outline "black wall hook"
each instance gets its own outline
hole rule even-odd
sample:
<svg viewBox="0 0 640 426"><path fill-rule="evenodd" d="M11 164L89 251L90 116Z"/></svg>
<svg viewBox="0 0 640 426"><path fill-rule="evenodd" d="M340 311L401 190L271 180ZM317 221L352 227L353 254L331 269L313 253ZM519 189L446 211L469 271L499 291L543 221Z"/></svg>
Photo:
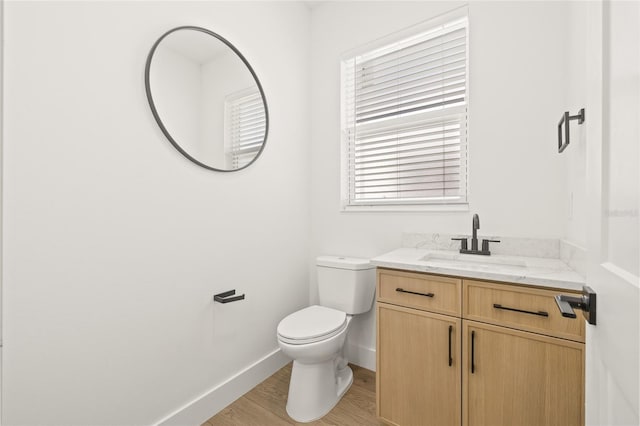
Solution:
<svg viewBox="0 0 640 426"><path fill-rule="evenodd" d="M585 110L586 109L582 108L577 115L571 116L569 112L567 111L564 113L558 125L558 152L562 153L569 144L570 142L570 121L578 119L578 124L582 124L585 119ZM564 123L564 130L565 138L563 143L562 136L562 126Z"/></svg>
<svg viewBox="0 0 640 426"><path fill-rule="evenodd" d="M236 289L232 290L221 293L214 295L214 301L216 302L223 303L227 303L241 300L245 299L245 294L234 296L236 292L235 290Z"/></svg>

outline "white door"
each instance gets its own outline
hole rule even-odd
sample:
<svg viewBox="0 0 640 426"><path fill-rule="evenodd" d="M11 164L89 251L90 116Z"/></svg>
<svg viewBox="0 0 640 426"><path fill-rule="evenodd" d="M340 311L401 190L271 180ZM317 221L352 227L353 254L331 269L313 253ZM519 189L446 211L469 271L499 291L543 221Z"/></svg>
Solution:
<svg viewBox="0 0 640 426"><path fill-rule="evenodd" d="M640 3L635 1L624 2L620 1L602 2L590 2L587 7L587 103L586 107L588 227L587 231L588 265L587 282L597 293L597 326L587 325L586 386L586 420L588 425L639 425L640 341L640 306L639 277L640 251L639 247L640 233L638 213L640 186L640 131L640 86Z"/></svg>

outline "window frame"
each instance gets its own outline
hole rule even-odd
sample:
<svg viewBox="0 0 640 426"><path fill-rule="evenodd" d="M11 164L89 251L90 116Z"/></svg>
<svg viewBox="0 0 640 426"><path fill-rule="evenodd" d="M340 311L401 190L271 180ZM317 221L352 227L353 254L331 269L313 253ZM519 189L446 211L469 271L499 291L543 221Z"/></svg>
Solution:
<svg viewBox="0 0 640 426"><path fill-rule="evenodd" d="M470 30L468 6L463 6L393 34L386 36L347 52L341 56L340 99L340 112L341 116L340 129L341 134L340 141L341 149L340 174L341 195L340 206L342 211L468 211L470 190L469 179L469 111L470 103L469 62L470 42L469 38ZM351 189L350 150L354 147L349 142L347 128L346 75L347 61L352 60L356 57L365 55L395 43L435 30L440 26L466 18L465 104L421 113L423 119L443 120L449 117L460 116L460 132L465 134L461 138L461 166L466 171L459 173L463 181L460 186L463 194L454 200L440 199L426 199L418 200L414 199L366 200L359 201L351 200ZM397 117L392 120L403 121L403 117ZM408 116L407 123L416 122Z"/></svg>

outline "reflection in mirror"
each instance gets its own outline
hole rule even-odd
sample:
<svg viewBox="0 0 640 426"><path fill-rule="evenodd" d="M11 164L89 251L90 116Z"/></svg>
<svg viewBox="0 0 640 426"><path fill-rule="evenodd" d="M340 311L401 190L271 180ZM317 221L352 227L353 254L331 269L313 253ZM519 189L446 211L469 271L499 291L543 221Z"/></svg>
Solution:
<svg viewBox="0 0 640 426"><path fill-rule="evenodd" d="M164 134L179 151L193 162L212 170L229 171L241 169L252 163L260 154L265 144L268 128L268 113L262 88L252 68L236 48L223 38L205 29L197 27L180 27L167 32L155 43L148 56L145 74L147 96L153 113Z"/></svg>

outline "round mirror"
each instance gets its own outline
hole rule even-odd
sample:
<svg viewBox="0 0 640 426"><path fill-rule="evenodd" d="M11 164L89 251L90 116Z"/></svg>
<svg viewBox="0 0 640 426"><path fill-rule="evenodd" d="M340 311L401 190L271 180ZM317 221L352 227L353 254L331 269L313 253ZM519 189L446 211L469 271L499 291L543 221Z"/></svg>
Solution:
<svg viewBox="0 0 640 426"><path fill-rule="evenodd" d="M178 151L195 163L208 169L220 171L233 171L245 168L255 161L264 148L268 130L268 112L263 89L255 73L243 55L226 39L204 28L185 26L172 29L160 37L152 47L147 59L145 71L145 82L147 97L153 114L163 133Z"/></svg>

